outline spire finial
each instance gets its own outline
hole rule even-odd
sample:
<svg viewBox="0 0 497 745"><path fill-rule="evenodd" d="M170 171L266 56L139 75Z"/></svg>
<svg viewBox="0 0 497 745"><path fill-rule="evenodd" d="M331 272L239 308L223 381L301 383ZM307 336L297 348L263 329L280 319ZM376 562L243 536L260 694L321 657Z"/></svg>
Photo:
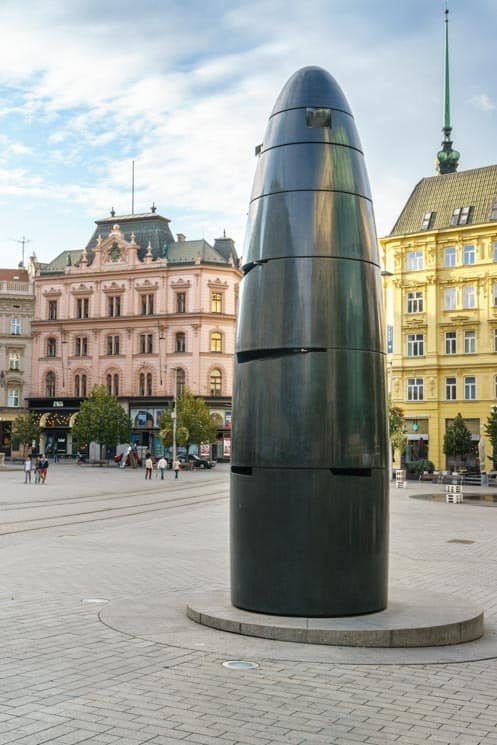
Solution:
<svg viewBox="0 0 497 745"><path fill-rule="evenodd" d="M450 88L449 65L448 32L448 18L449 14L448 1L446 0L444 13L445 17L445 44L444 67L444 113L442 133L443 132L442 150L437 153L437 160L436 167L440 174L454 173L457 169L460 155L459 152L452 149L450 113Z"/></svg>

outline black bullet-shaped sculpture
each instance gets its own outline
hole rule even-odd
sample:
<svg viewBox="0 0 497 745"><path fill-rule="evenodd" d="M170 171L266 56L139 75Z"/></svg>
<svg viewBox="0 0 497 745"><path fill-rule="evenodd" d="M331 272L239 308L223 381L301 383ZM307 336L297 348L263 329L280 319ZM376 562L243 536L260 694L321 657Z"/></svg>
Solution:
<svg viewBox="0 0 497 745"><path fill-rule="evenodd" d="M349 106L337 82L321 68L305 67L291 77L276 100L259 154L248 220L236 344L231 487L231 599L234 606L262 613L307 616L337 616L361 614L381 610L387 605L388 545L388 499L385 367L379 259L370 191L362 150Z"/></svg>

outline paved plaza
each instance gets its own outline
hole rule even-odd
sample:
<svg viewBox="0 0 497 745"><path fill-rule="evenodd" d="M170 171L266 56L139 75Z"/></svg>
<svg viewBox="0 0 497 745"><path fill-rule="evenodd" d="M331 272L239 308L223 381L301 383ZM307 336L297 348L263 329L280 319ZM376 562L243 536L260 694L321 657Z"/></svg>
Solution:
<svg viewBox="0 0 497 745"><path fill-rule="evenodd" d="M333 648L242 637L202 627L185 618L185 606L197 593L229 587L228 534L229 466L221 464L211 471L184 472L176 482L171 474L145 483L143 470L51 464L46 485L24 485L22 470L0 470L0 621L1 637L0 692L0 744L37 745L42 743L104 745L172 744L227 745L352 745L419 744L497 745L497 563L495 550L497 535L497 489L467 488L488 500L458 505L412 497L443 492L443 486L409 481L409 489L391 489L391 586L454 594L485 608L486 638L453 652L443 648L404 651ZM253 670L226 669L222 662L239 659L257 663Z"/></svg>

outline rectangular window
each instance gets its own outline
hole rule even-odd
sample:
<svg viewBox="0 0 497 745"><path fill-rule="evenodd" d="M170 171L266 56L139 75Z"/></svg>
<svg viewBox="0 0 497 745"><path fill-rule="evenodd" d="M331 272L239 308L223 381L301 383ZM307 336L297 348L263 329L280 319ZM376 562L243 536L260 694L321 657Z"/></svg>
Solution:
<svg viewBox="0 0 497 745"><path fill-rule="evenodd" d="M147 294L145 295L141 295L141 315L154 315L154 294Z"/></svg>
<svg viewBox="0 0 497 745"><path fill-rule="evenodd" d="M493 243L493 261L496 262L497 262L497 241Z"/></svg>
<svg viewBox="0 0 497 745"><path fill-rule="evenodd" d="M453 211L450 224L453 225L464 225L470 223L472 219L473 207L471 206L467 206L463 207L457 208Z"/></svg>
<svg viewBox="0 0 497 745"><path fill-rule="evenodd" d="M407 292L407 313L419 313L423 312L424 307L423 296L423 292Z"/></svg>
<svg viewBox="0 0 497 745"><path fill-rule="evenodd" d="M12 318L11 320L10 327L10 331L11 335L20 335L21 333L21 324L20 319L16 318Z"/></svg>
<svg viewBox="0 0 497 745"><path fill-rule="evenodd" d="M497 220L497 199L494 199L492 203L490 219L493 220Z"/></svg>
<svg viewBox="0 0 497 745"><path fill-rule="evenodd" d="M497 376L494 376L494 398L497 398Z"/></svg>
<svg viewBox="0 0 497 745"><path fill-rule="evenodd" d="M8 389L8 407L20 407L20 389L17 387L13 387Z"/></svg>
<svg viewBox="0 0 497 745"><path fill-rule="evenodd" d="M475 287L467 285L463 287L463 308L467 309L476 307L476 298Z"/></svg>
<svg viewBox="0 0 497 745"><path fill-rule="evenodd" d="M75 343L75 356L87 356L88 352L88 344L87 337L77 337Z"/></svg>
<svg viewBox="0 0 497 745"><path fill-rule="evenodd" d="M432 228L434 223L434 221L436 214L435 212L426 212L424 214L421 229L424 230L428 230Z"/></svg>
<svg viewBox="0 0 497 745"><path fill-rule="evenodd" d="M476 351L476 332L473 330L468 330L464 332L464 354L474 354Z"/></svg>
<svg viewBox="0 0 497 745"><path fill-rule="evenodd" d="M407 251L407 271L415 271L423 269L423 251Z"/></svg>
<svg viewBox="0 0 497 745"><path fill-rule="evenodd" d="M109 311L108 315L112 317L119 317L121 314L121 297L118 295L114 296L109 296L108 301L108 305Z"/></svg>
<svg viewBox="0 0 497 745"><path fill-rule="evenodd" d="M463 251L463 265L470 265L475 263L475 246L471 244L464 246Z"/></svg>
<svg viewBox="0 0 497 745"><path fill-rule="evenodd" d="M456 288L453 287L445 289L444 294L444 306L445 310L452 310L456 309L457 296L456 293Z"/></svg>
<svg viewBox="0 0 497 745"><path fill-rule="evenodd" d="M407 401L419 401L423 400L424 395L423 386L423 378L407 378Z"/></svg>
<svg viewBox="0 0 497 745"><path fill-rule="evenodd" d="M184 292L180 292L176 293L176 312L179 313L185 313L186 311L186 293Z"/></svg>
<svg viewBox="0 0 497 745"><path fill-rule="evenodd" d="M211 296L211 312L216 313L222 313L222 293L213 292Z"/></svg>
<svg viewBox="0 0 497 745"><path fill-rule="evenodd" d="M465 400L476 400L476 379L474 376L464 377L464 396Z"/></svg>
<svg viewBox="0 0 497 745"><path fill-rule="evenodd" d="M10 352L9 355L9 369L12 370L19 370L20 368L20 354L16 352Z"/></svg>
<svg viewBox="0 0 497 745"><path fill-rule="evenodd" d="M445 354L456 354L456 331L449 331L445 333Z"/></svg>
<svg viewBox="0 0 497 745"><path fill-rule="evenodd" d="M497 329L494 329L494 352L497 352Z"/></svg>
<svg viewBox="0 0 497 745"><path fill-rule="evenodd" d="M77 298L76 308L77 318L80 319L84 319L89 317L89 298Z"/></svg>
<svg viewBox="0 0 497 745"><path fill-rule="evenodd" d="M119 355L120 351L120 342L119 335L111 335L107 337L107 355Z"/></svg>
<svg viewBox="0 0 497 745"><path fill-rule="evenodd" d="M424 355L424 334L409 334L407 337L407 356L411 357Z"/></svg>
<svg viewBox="0 0 497 745"><path fill-rule="evenodd" d="M140 354L149 354L153 353L153 334L140 334Z"/></svg>
<svg viewBox="0 0 497 745"><path fill-rule="evenodd" d="M444 267L452 267L456 265L456 247L446 247L444 253Z"/></svg>
<svg viewBox="0 0 497 745"><path fill-rule="evenodd" d="M497 283L494 283L493 286L493 291L492 295L493 299L493 306L497 306Z"/></svg>
<svg viewBox="0 0 497 745"><path fill-rule="evenodd" d="M56 320L57 318L57 300L50 300L48 303L48 320Z"/></svg>
<svg viewBox="0 0 497 745"><path fill-rule="evenodd" d="M446 400L456 400L456 377L447 377L446 380L446 397L445 395Z"/></svg>

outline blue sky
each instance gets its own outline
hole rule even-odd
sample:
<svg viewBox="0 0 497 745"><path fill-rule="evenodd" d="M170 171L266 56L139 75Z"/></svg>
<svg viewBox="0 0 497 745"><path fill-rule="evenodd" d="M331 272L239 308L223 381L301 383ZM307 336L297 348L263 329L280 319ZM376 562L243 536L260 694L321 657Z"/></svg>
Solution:
<svg viewBox="0 0 497 745"><path fill-rule="evenodd" d="M0 9L0 212L0 267L15 267L21 257L20 237L27 236L26 255L34 250L39 259L47 262L63 250L83 247L93 231L94 220L108 215L112 206L121 215L131 211L131 162L135 159L135 212L146 212L154 201L160 213L171 219L172 231L211 241L226 229L242 254L246 212L255 168L254 146L262 140L268 116L281 87L295 70L310 63L324 67L336 78L350 101L364 149L372 188L379 236L388 233L417 180L435 174L433 162L442 138L443 0L308 0L304 3L278 0L203 0L152 0L130 1L54 0L18 2L3 0ZM454 147L461 152L460 170L497 163L497 84L496 67L497 7L495 0L450 0L451 101Z"/></svg>

